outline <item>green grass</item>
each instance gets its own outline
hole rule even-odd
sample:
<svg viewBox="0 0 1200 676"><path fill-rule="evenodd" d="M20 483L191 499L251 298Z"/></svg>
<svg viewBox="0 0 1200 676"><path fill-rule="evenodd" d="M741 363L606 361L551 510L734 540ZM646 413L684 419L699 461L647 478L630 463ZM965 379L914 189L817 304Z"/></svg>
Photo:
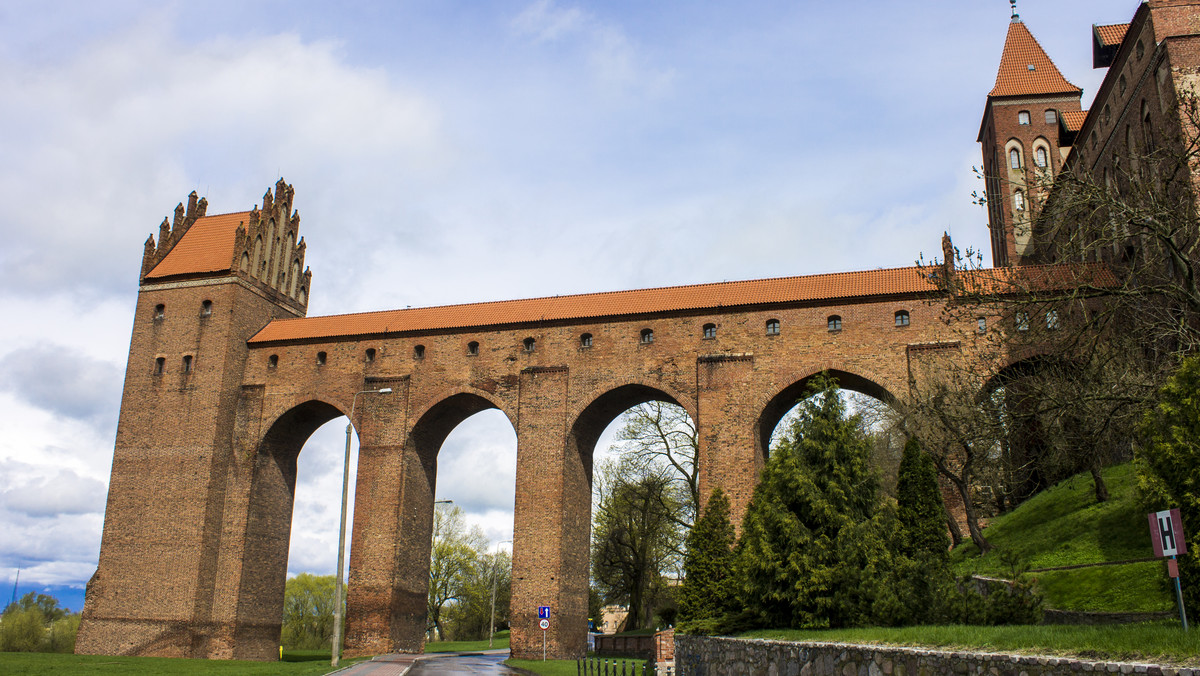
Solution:
<svg viewBox="0 0 1200 676"><path fill-rule="evenodd" d="M1184 633L1177 623L1156 622L1139 624L1098 626L1072 625L1005 626L998 627L957 626L936 626L889 628L868 628L814 631L796 630L762 630L746 633L741 637L796 641L800 640L894 645L1080 657L1084 659L1167 663L1186 666L1200 666L1200 632Z"/></svg>
<svg viewBox="0 0 1200 676"><path fill-rule="evenodd" d="M489 649L488 640L477 640L475 641L453 641L427 642L424 649L424 653L465 652L475 652ZM509 631L496 632L491 649L509 649Z"/></svg>
<svg viewBox="0 0 1200 676"><path fill-rule="evenodd" d="M1027 575L1037 579L1037 585L1049 607L1065 610L1099 612L1159 612L1177 610L1172 590L1169 586L1164 562L1155 561L1123 565L1063 571L1050 571Z"/></svg>
<svg viewBox="0 0 1200 676"><path fill-rule="evenodd" d="M1103 474L1110 492L1110 501L1096 503L1091 476L1083 472L1031 498L1012 512L993 519L983 533L996 549L980 558L978 548L969 542L955 549L951 557L956 572L1010 578L1013 571L1003 557L1012 556L1031 569L1145 558L1153 555L1145 513L1136 501L1134 468L1128 463L1105 469ZM1160 562L1146 563L1030 573L1026 577L1036 578L1047 608L1107 612L1170 611L1175 605Z"/></svg>
<svg viewBox="0 0 1200 676"><path fill-rule="evenodd" d="M279 675L292 676L325 674L334 670L329 664L329 652L323 652L323 660L318 651L287 651L283 662L259 662L224 660L205 660L141 657L121 657L43 653L0 653L0 672L6 676L56 674L119 676L123 675L202 676L211 675ZM343 660L343 665L357 660Z"/></svg>

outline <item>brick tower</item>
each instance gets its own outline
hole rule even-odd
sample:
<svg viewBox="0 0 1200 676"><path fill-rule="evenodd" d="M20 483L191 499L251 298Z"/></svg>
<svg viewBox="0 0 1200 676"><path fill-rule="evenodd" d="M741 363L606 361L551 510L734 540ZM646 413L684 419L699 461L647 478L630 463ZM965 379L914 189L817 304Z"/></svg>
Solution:
<svg viewBox="0 0 1200 676"><path fill-rule="evenodd" d="M80 653L145 654L186 657L255 657L253 643L241 637L262 632L272 654L277 646L279 618L256 618L237 606L233 590L248 583L236 554L247 525L239 533L226 494L236 462L232 434L248 349L246 340L273 319L305 316L311 275L304 267L305 244L298 237L299 214L292 211L293 188L280 180L263 198L262 210L206 216L207 202L191 192L187 207L180 203L171 223L163 219L156 244L153 234L146 242L117 435L98 570L89 582L76 650Z"/></svg>
<svg viewBox="0 0 1200 676"><path fill-rule="evenodd" d="M1032 212L1062 165L1070 145L1062 143L1061 125L1076 123L1081 116L1081 89L1067 81L1013 9L995 85L988 95L978 139L981 144L993 262L995 266L1021 265L1031 253Z"/></svg>

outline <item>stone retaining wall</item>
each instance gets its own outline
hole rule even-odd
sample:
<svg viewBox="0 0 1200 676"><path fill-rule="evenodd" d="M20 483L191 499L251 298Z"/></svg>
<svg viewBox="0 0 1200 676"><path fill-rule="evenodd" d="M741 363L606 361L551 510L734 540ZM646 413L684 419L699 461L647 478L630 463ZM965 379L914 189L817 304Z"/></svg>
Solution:
<svg viewBox="0 0 1200 676"><path fill-rule="evenodd" d="M675 640L675 657L678 676L920 676L947 674L1011 676L1045 676L1063 674L1147 674L1153 676L1200 676L1200 668L1194 669L1142 664L1086 661L1081 659L1030 656L817 642L789 642L676 635Z"/></svg>

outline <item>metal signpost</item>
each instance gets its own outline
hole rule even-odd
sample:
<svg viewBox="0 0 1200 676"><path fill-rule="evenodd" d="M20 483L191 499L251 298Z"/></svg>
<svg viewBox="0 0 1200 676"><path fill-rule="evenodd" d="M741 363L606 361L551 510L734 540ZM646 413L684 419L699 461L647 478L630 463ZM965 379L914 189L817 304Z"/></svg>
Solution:
<svg viewBox="0 0 1200 676"><path fill-rule="evenodd" d="M1168 575L1173 578L1183 629L1188 631L1188 624L1182 596L1177 559L1177 555L1186 554L1187 550L1179 509L1171 509L1147 514L1151 532L1155 557L1169 556L1168 565Z"/></svg>
<svg viewBox="0 0 1200 676"><path fill-rule="evenodd" d="M550 606L538 606L539 627L543 632L543 661L546 661L547 652L546 645L546 633L550 625Z"/></svg>

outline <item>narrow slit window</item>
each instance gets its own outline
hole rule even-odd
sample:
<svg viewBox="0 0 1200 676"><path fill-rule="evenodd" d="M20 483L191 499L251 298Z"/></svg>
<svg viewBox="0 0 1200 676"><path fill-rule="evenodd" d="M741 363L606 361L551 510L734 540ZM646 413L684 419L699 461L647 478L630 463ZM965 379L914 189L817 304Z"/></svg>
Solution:
<svg viewBox="0 0 1200 676"><path fill-rule="evenodd" d="M154 317L155 320L163 320L165 317L165 304L158 304L155 306Z"/></svg>
<svg viewBox="0 0 1200 676"><path fill-rule="evenodd" d="M185 355L182 360L183 373L188 374L192 373L193 367L193 359L192 355Z"/></svg>
<svg viewBox="0 0 1200 676"><path fill-rule="evenodd" d="M166 361L164 357L158 357L155 359L154 370L154 375L163 375L165 368L165 361Z"/></svg>
<svg viewBox="0 0 1200 676"><path fill-rule="evenodd" d="M703 339L715 339L717 329L716 325L712 323L708 323L703 326Z"/></svg>
<svg viewBox="0 0 1200 676"><path fill-rule="evenodd" d="M365 352L365 359L366 363L370 363L375 361L376 355L376 348L368 348Z"/></svg>
<svg viewBox="0 0 1200 676"><path fill-rule="evenodd" d="M837 315L827 317L827 327L828 331L840 331L842 328L842 318Z"/></svg>
<svg viewBox="0 0 1200 676"><path fill-rule="evenodd" d="M206 300L202 302L201 315L203 317L210 317L212 314L212 300Z"/></svg>
<svg viewBox="0 0 1200 676"><path fill-rule="evenodd" d="M977 320L977 333L982 334L986 333L987 329L987 319L984 317L978 317Z"/></svg>
<svg viewBox="0 0 1200 676"><path fill-rule="evenodd" d="M316 361L317 365L325 365L327 361L327 353L323 351L317 352Z"/></svg>
<svg viewBox="0 0 1200 676"><path fill-rule="evenodd" d="M772 336L780 334L780 321L777 319L771 319L767 321L765 326L766 330L766 335L770 335Z"/></svg>
<svg viewBox="0 0 1200 676"><path fill-rule="evenodd" d="M641 331L640 336L640 342L643 344L649 344L653 343L654 339L654 330L647 328Z"/></svg>
<svg viewBox="0 0 1200 676"><path fill-rule="evenodd" d="M476 341L470 341L467 346L467 355L474 356L479 354L479 343Z"/></svg>
<svg viewBox="0 0 1200 676"><path fill-rule="evenodd" d="M580 348L588 348L592 347L593 341L593 335L589 333L585 333L580 336Z"/></svg>
<svg viewBox="0 0 1200 676"><path fill-rule="evenodd" d="M908 311L904 310L900 310L894 313L894 325L897 327L902 327L909 326L910 322L910 315Z"/></svg>

